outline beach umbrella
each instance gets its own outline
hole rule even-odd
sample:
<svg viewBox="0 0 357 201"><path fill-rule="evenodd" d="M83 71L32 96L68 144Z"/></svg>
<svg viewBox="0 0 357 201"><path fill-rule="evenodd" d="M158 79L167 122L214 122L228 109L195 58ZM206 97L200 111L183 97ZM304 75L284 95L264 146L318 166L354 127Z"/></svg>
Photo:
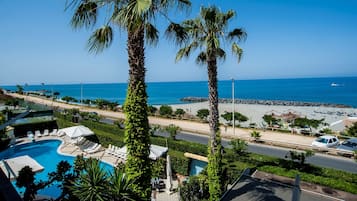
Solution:
<svg viewBox="0 0 357 201"><path fill-rule="evenodd" d="M62 129L60 129L59 132L63 132L67 134L66 135L73 139L75 138L87 136L94 135L94 132L92 131L87 127L80 125L78 126L69 127Z"/></svg>
<svg viewBox="0 0 357 201"><path fill-rule="evenodd" d="M167 161L166 168L166 175L167 173L166 185L167 193L171 193L170 192L172 189L172 175L171 162L170 157L167 153L166 163Z"/></svg>

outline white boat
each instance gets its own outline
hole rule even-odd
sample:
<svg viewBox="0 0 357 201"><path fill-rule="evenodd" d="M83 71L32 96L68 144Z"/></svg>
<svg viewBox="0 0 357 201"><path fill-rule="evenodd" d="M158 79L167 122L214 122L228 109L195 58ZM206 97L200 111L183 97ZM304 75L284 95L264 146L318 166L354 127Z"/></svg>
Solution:
<svg viewBox="0 0 357 201"><path fill-rule="evenodd" d="M340 85L334 82L332 84L331 82L331 87L336 87Z"/></svg>

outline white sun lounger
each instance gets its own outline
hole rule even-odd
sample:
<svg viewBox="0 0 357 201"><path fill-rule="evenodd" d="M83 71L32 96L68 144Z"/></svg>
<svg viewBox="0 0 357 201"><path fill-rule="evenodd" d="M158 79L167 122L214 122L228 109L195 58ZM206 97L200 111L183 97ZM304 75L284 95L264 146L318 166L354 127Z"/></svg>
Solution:
<svg viewBox="0 0 357 201"><path fill-rule="evenodd" d="M100 150L101 146L101 144L99 144L94 148L86 151L86 153L90 154L95 153Z"/></svg>
<svg viewBox="0 0 357 201"><path fill-rule="evenodd" d="M112 154L113 152L113 146L110 144L109 143L107 150L106 148L105 153Z"/></svg>
<svg viewBox="0 0 357 201"><path fill-rule="evenodd" d="M59 131L57 134L58 137L62 137L66 135L66 133L62 131Z"/></svg>
<svg viewBox="0 0 357 201"><path fill-rule="evenodd" d="M49 134L52 136L58 135L57 134L58 129L53 129L51 133Z"/></svg>
<svg viewBox="0 0 357 201"><path fill-rule="evenodd" d="M36 130L35 133L35 137L37 137L37 138L42 136L39 130Z"/></svg>
<svg viewBox="0 0 357 201"><path fill-rule="evenodd" d="M45 129L43 135L41 136L49 136L49 130L47 129Z"/></svg>
<svg viewBox="0 0 357 201"><path fill-rule="evenodd" d="M83 150L85 152L86 152L96 149L99 144L97 143L92 144L89 148L88 146L88 148Z"/></svg>

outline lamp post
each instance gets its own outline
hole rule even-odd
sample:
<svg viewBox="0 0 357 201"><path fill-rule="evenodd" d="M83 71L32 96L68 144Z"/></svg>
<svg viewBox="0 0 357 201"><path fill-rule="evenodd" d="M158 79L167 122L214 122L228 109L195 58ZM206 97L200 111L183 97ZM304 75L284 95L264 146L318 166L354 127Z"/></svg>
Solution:
<svg viewBox="0 0 357 201"><path fill-rule="evenodd" d="M79 95L81 95L80 99L80 103L82 107L83 99L82 101L83 97L83 85L81 81L80 85L81 83L81 92L80 90L81 94Z"/></svg>
<svg viewBox="0 0 357 201"><path fill-rule="evenodd" d="M234 92L234 78L232 78L232 119L233 131L233 135L235 135L235 107Z"/></svg>

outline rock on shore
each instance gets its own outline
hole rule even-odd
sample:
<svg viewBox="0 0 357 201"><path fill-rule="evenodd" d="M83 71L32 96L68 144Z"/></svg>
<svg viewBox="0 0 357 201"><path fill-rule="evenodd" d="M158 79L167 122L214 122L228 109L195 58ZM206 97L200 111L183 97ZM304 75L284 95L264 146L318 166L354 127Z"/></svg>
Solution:
<svg viewBox="0 0 357 201"><path fill-rule="evenodd" d="M347 108L351 108L351 106L340 104L324 103L312 102L294 101L274 100L264 100L244 99L235 99L235 104L250 104L267 105L288 106L309 106L326 107ZM208 98L202 97L186 97L179 99L183 102L188 103L192 103L203 102L208 101ZM218 103L232 103L232 99L226 98L220 98Z"/></svg>

